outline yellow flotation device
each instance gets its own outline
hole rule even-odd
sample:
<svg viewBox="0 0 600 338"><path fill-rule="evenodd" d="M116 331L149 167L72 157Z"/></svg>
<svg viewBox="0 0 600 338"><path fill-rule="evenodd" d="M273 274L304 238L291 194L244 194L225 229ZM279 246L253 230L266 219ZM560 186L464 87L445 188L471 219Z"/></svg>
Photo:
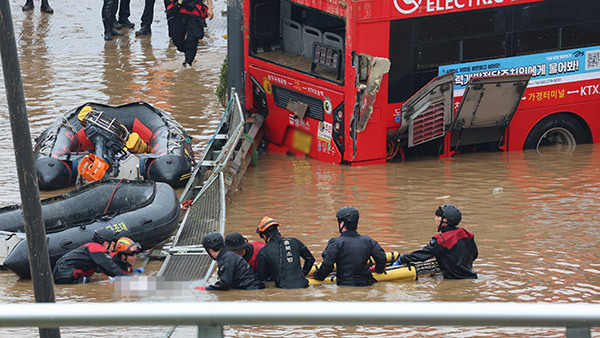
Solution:
<svg viewBox="0 0 600 338"><path fill-rule="evenodd" d="M430 260L430 261L410 263L408 265L394 266L387 266L385 273L372 273L372 276L378 281L412 280L416 280L421 277L433 275L440 272L438 265L436 260ZM309 285L334 284L336 283L336 276L333 274L321 281L311 278L307 278L309 282Z"/></svg>
<svg viewBox="0 0 600 338"><path fill-rule="evenodd" d="M126 147L133 153L146 153L148 149L148 144L142 139L138 133L134 132L129 135L129 136L126 142Z"/></svg>
<svg viewBox="0 0 600 338"><path fill-rule="evenodd" d="M401 253L393 251L391 252L386 252L386 262L388 263L392 263L396 262ZM307 277L311 277L314 273L321 265L321 263L320 263L313 265L313 266L310 271L307 275ZM375 264L373 257L370 257L367 263L370 266ZM337 271L336 270L335 264L332 272L333 272Z"/></svg>
<svg viewBox="0 0 600 338"><path fill-rule="evenodd" d="M417 269L413 266L399 266L387 268L385 272L380 274L378 273L372 273L373 277L378 281L406 280L417 280ZM336 275L330 275L322 281L310 278L308 280L310 285L332 284L336 283Z"/></svg>
<svg viewBox="0 0 600 338"><path fill-rule="evenodd" d="M92 110L93 110L91 106L87 105L80 110L80 111L78 115L78 119L83 122L85 115Z"/></svg>

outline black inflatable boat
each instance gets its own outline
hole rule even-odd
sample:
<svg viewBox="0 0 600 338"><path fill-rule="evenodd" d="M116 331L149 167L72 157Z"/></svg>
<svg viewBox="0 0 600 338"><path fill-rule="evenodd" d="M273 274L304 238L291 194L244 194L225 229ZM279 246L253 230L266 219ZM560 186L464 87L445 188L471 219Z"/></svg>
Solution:
<svg viewBox="0 0 600 338"><path fill-rule="evenodd" d="M141 244L143 249L150 249L167 239L177 229L180 213L180 204L177 194L171 186L163 182L116 180L103 180L89 184L65 194L42 201L42 209L48 240L51 265L53 266L60 257L71 250L92 241L94 230L106 227ZM24 279L30 278L30 272L26 240L21 240L6 256L3 265ZM0 208L0 231L13 232L24 232L23 216L19 205Z"/></svg>
<svg viewBox="0 0 600 338"><path fill-rule="evenodd" d="M146 103L138 102L115 107L96 103L87 103L68 112L59 118L36 139L35 152L35 162L40 190L54 190L74 185L78 176L90 181L106 178L117 178L126 177L132 179L142 179L165 182L176 188L183 187L191 175L194 159L190 137L180 124L169 114ZM119 164L131 157L135 157L134 171L141 177L117 176L124 171L119 169Z"/></svg>

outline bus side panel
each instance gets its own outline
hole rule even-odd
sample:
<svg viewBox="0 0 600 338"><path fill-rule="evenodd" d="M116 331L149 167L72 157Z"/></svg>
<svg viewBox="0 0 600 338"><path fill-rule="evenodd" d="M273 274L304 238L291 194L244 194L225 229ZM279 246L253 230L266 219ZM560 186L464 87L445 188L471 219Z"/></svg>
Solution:
<svg viewBox="0 0 600 338"><path fill-rule="evenodd" d="M384 162L386 155L386 137L387 123L391 118L388 116L382 116L382 112L388 114L393 110L388 109L387 105L388 85L388 77L387 74L383 76L382 82L373 107L373 112L365 130L357 134L357 151L355 155L353 152L353 145L350 137L346 136L346 151L343 159L350 162ZM367 23L359 23L357 26L354 43L355 46L360 46L355 52L359 54L366 54L375 57L389 58L389 22L371 22ZM346 106L346 116L352 116L352 105ZM347 119L348 128L345 130L350 130L349 125L350 121Z"/></svg>
<svg viewBox="0 0 600 338"><path fill-rule="evenodd" d="M294 99L300 101L304 98L315 98L320 103L312 108L323 112L323 102L326 97L330 100L333 108L340 106L343 102L343 94L328 88L317 86L307 82L281 75L283 71L269 71L252 65L249 69L249 75L265 89L268 108L268 115L263 126L266 138L275 145L271 149L281 151L289 150L297 154L305 154L322 161L333 163L341 163L342 155L333 142L333 120L332 115L324 112L322 113L323 121L306 116L302 119L297 118L294 113L284 107L289 101L276 102L277 91L282 91L282 96L298 94Z"/></svg>
<svg viewBox="0 0 600 338"><path fill-rule="evenodd" d="M522 150L527 137L536 124L549 115L561 113L571 113L583 119L592 132L593 142L595 143L600 142L600 133L593 133L600 124L600 85L597 80L589 80L587 81L565 83L558 85L531 87L527 89L517 111L510 124L509 135L509 150Z"/></svg>

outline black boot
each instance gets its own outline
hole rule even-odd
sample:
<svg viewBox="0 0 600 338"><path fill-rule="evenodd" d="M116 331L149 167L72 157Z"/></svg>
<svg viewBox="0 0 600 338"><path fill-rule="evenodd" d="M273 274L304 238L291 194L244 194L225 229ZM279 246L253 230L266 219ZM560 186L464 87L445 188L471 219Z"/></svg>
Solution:
<svg viewBox="0 0 600 338"><path fill-rule="evenodd" d="M27 0L25 4L22 8L23 11L27 11L35 9L34 8L33 0Z"/></svg>
<svg viewBox="0 0 600 338"><path fill-rule="evenodd" d="M49 13L53 13L54 11L49 5L48 1L47 0L43 0L41 4L41 12Z"/></svg>
<svg viewBox="0 0 600 338"><path fill-rule="evenodd" d="M118 30L122 28L122 26L119 22L115 21L113 23L113 29L114 29Z"/></svg>
<svg viewBox="0 0 600 338"><path fill-rule="evenodd" d="M112 33L110 32L105 32L104 35L104 39L105 41L109 41L112 40Z"/></svg>
<svg viewBox="0 0 600 338"><path fill-rule="evenodd" d="M114 36L123 36L123 33L118 32L114 30L113 29L111 33L113 37Z"/></svg>
<svg viewBox="0 0 600 338"><path fill-rule="evenodd" d="M135 25L127 19L120 19L119 18L118 23L124 27L129 28L133 28Z"/></svg>
<svg viewBox="0 0 600 338"><path fill-rule="evenodd" d="M142 26L139 30L135 32L136 36L149 35L151 34L151 31L150 26Z"/></svg>

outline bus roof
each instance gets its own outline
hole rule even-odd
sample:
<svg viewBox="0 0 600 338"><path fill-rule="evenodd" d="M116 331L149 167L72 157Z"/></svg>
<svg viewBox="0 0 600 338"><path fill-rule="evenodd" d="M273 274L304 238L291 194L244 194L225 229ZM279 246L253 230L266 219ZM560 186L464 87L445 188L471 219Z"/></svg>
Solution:
<svg viewBox="0 0 600 338"><path fill-rule="evenodd" d="M392 20L415 17L445 14L464 11L485 9L495 7L506 6L537 2L545 1L547 0L363 0L359 1L355 0L290 0L293 2L309 7L316 8L341 17L347 17L346 10L349 6L357 6L357 16L360 21L367 20L380 20L385 19Z"/></svg>

